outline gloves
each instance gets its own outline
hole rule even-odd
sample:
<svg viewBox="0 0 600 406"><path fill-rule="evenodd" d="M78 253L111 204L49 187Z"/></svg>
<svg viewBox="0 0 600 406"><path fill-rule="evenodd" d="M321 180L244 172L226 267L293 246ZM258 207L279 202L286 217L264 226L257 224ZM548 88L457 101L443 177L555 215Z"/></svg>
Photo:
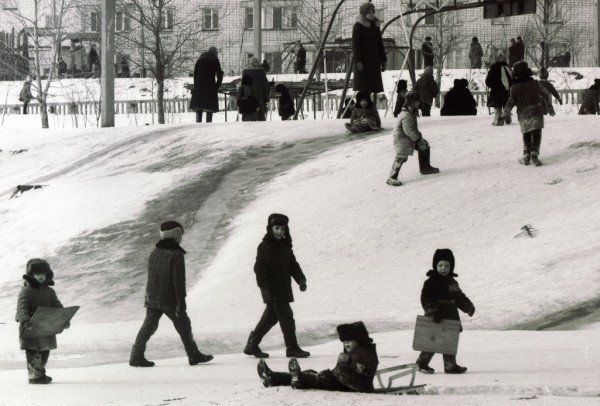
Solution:
<svg viewBox="0 0 600 406"><path fill-rule="evenodd" d="M385 72L386 68L386 62L382 62L381 65L381 72Z"/></svg>
<svg viewBox="0 0 600 406"><path fill-rule="evenodd" d="M306 281L301 281L299 285L300 292L301 291L303 292L306 291L307 287Z"/></svg>
<svg viewBox="0 0 600 406"><path fill-rule="evenodd" d="M349 355L345 353L340 353L337 360L340 363L347 363L349 360Z"/></svg>
<svg viewBox="0 0 600 406"><path fill-rule="evenodd" d="M69 329L70 327L70 322L68 322L64 327L64 329Z"/></svg>
<svg viewBox="0 0 600 406"><path fill-rule="evenodd" d="M472 317L474 315L475 311L475 307L473 307L475 306L471 307L467 313L470 316L468 317Z"/></svg>
<svg viewBox="0 0 600 406"><path fill-rule="evenodd" d="M32 328L32 323L31 321L27 321L22 323L23 328L28 330Z"/></svg>
<svg viewBox="0 0 600 406"><path fill-rule="evenodd" d="M273 301L273 298L269 289L265 287L261 287L260 289L263 300L265 303L269 303Z"/></svg>
<svg viewBox="0 0 600 406"><path fill-rule="evenodd" d="M363 63L361 62L356 62L356 66L358 71L361 72L363 71Z"/></svg>
<svg viewBox="0 0 600 406"><path fill-rule="evenodd" d="M440 312L439 311L432 313L432 319L434 322L435 323L440 323L442 320L442 316Z"/></svg>
<svg viewBox="0 0 600 406"><path fill-rule="evenodd" d="M558 101L560 105L563 105L563 101L561 97Z"/></svg>

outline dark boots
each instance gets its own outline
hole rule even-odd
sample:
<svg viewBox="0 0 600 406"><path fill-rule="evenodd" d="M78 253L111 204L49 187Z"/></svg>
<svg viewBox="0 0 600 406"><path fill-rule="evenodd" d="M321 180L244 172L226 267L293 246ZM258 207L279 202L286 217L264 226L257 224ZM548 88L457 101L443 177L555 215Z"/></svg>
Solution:
<svg viewBox="0 0 600 406"><path fill-rule="evenodd" d="M403 164L406 160L397 157L393 164L392 171L391 169L390 175L386 183L391 186L401 186L402 182L398 179L399 172Z"/></svg>
<svg viewBox="0 0 600 406"><path fill-rule="evenodd" d="M301 369L298 362L297 362L296 358L291 358L288 364L288 369L291 376L291 384L292 388L297 389L301 389L302 387L300 378L301 370Z"/></svg>
<svg viewBox="0 0 600 406"><path fill-rule="evenodd" d="M466 372L468 368L460 366L456 363L456 356L452 355L448 355L444 354L444 369L445 373L450 374L461 374Z"/></svg>
<svg viewBox="0 0 600 406"><path fill-rule="evenodd" d="M291 378L290 374L286 373L274 372L269 368L265 360L261 359L257 366L257 372L262 382L265 387L280 386L289 386L291 382Z"/></svg>
<svg viewBox="0 0 600 406"><path fill-rule="evenodd" d="M439 173L439 169L431 166L430 163L430 147L424 150L418 150L418 155L420 172L424 175L433 174Z"/></svg>
<svg viewBox="0 0 600 406"><path fill-rule="evenodd" d="M530 164L531 160L531 154L529 150L525 149L524 148L522 158L519 158L519 163L526 166Z"/></svg>
<svg viewBox="0 0 600 406"><path fill-rule="evenodd" d="M155 363L146 359L144 355L144 349L134 345L131 352L129 363L130 366L137 367L154 367Z"/></svg>
<svg viewBox="0 0 600 406"><path fill-rule="evenodd" d="M421 352L416 362L419 371L426 374L434 374L435 370L428 365L431 360L433 357L434 353L426 352Z"/></svg>
<svg viewBox="0 0 600 406"><path fill-rule="evenodd" d="M306 358L310 356L310 352L305 351L300 348L298 344L295 334L293 336L289 335L284 335L284 339L286 346L286 357L291 358Z"/></svg>
<svg viewBox="0 0 600 406"><path fill-rule="evenodd" d="M215 357L212 355L204 354L199 351L197 351L187 356L188 357L189 365L196 365L200 363L204 363L212 360Z"/></svg>
<svg viewBox="0 0 600 406"><path fill-rule="evenodd" d="M539 159L539 154L542 134L541 129L537 129L523 134L523 157L519 159L519 163L525 165L529 165L530 162L537 166L542 166L542 163Z"/></svg>
<svg viewBox="0 0 600 406"><path fill-rule="evenodd" d="M247 355L251 355L257 358L268 358L270 354L262 352L258 345L262 339L262 337L260 337L252 330L249 337L246 345L243 352Z"/></svg>
<svg viewBox="0 0 600 406"><path fill-rule="evenodd" d="M48 376L45 375L38 378L30 379L28 380L29 384L49 384L52 382L52 378Z"/></svg>

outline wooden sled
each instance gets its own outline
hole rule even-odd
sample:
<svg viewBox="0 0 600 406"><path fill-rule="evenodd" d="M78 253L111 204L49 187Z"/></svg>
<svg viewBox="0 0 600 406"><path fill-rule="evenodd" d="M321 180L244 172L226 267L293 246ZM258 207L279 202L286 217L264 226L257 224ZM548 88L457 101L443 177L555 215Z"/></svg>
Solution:
<svg viewBox="0 0 600 406"><path fill-rule="evenodd" d="M416 375L418 368L416 364L413 363L409 364L405 364L377 370L375 377L376 376L379 387L374 389L374 393L399 395L408 394L421 394L426 385L414 385ZM410 384L407 386L393 386L394 380L411 374ZM387 386L384 385L383 376L389 373L393 373L393 374L389 376ZM394 373L396 371L402 371L400 372Z"/></svg>

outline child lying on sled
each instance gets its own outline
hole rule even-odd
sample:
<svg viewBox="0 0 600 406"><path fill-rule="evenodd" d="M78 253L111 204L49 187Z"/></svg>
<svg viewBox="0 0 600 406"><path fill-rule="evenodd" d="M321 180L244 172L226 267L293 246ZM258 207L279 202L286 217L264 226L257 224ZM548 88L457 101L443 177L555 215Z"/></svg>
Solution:
<svg viewBox="0 0 600 406"><path fill-rule="evenodd" d="M333 371L328 369L318 372L311 370L302 371L296 359L292 357L288 364L289 373L271 371L263 359L258 363L257 371L265 387L278 386L291 386L295 389L316 389L333 391L356 392L373 392L373 381L378 365L378 359L375 346L363 322L359 321L351 324L343 324L336 327L340 341L344 342L343 351L338 357L336 365Z"/></svg>

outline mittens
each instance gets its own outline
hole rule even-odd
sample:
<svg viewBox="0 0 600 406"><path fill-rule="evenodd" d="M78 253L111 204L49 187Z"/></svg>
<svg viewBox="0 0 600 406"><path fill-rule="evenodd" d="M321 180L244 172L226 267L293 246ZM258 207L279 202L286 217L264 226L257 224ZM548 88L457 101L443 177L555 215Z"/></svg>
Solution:
<svg viewBox="0 0 600 406"><path fill-rule="evenodd" d="M299 285L300 292L301 291L303 292L306 291L307 287L306 281L301 281Z"/></svg>
<svg viewBox="0 0 600 406"><path fill-rule="evenodd" d="M475 306L471 307L467 313L470 316L468 317L472 317L474 315L475 311L475 307L473 307Z"/></svg>
<svg viewBox="0 0 600 406"><path fill-rule="evenodd" d="M443 319L441 313L439 311L432 313L432 320L436 323L440 323L442 320Z"/></svg>

